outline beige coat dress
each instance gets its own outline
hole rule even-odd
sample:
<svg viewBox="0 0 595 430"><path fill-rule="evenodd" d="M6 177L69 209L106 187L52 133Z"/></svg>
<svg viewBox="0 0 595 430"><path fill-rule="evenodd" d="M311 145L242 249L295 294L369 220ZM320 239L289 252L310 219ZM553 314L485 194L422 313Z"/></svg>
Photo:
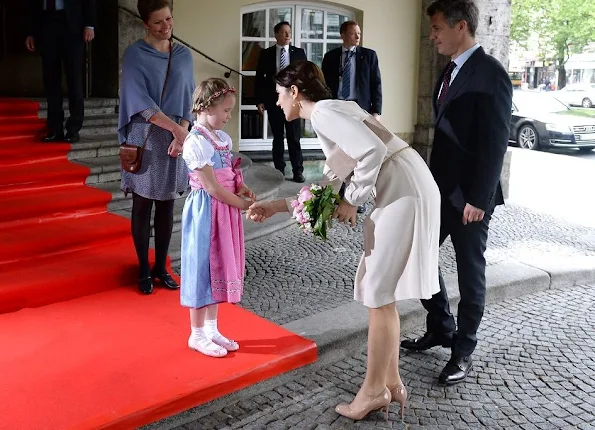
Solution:
<svg viewBox="0 0 595 430"><path fill-rule="evenodd" d="M316 103L311 119L311 124L317 135L326 158L325 182L331 182L336 190L344 180L347 184L344 199L351 205L357 206L366 202L371 194L375 199L375 209L364 219L364 249L355 278L354 298L368 307L375 308L405 299L428 299L439 290L438 273L438 261L440 218L440 196L438 188L426 164L419 154L358 106L355 102L338 100L324 100Z"/></svg>

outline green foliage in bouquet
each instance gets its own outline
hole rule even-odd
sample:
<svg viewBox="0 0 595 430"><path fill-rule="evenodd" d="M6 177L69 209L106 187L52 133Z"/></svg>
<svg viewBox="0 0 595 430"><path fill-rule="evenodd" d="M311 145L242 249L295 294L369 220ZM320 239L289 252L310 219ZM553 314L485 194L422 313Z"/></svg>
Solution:
<svg viewBox="0 0 595 430"><path fill-rule="evenodd" d="M333 188L329 185L322 187L313 184L309 190L313 197L304 201L304 211L309 219L309 228L304 226L305 229L311 231L314 235L327 241L327 232L332 225L332 217L336 207L340 203L341 199L339 195L334 192Z"/></svg>

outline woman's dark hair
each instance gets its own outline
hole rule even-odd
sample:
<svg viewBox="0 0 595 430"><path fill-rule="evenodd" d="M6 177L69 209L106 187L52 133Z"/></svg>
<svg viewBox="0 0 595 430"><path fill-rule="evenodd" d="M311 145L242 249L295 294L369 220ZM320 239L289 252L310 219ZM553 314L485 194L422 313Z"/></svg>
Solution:
<svg viewBox="0 0 595 430"><path fill-rule="evenodd" d="M142 20L147 24L151 13L167 7L172 10L171 0L138 0L137 4L137 8L140 16Z"/></svg>
<svg viewBox="0 0 595 430"><path fill-rule="evenodd" d="M452 28L461 21L466 21L469 34L473 37L475 36L479 20L479 9L473 0L436 0L427 7L427 15L431 17L438 13L442 13L449 27Z"/></svg>
<svg viewBox="0 0 595 430"><path fill-rule="evenodd" d="M325 99L331 98L331 93L325 82L324 76L320 68L315 64L309 61L298 61L281 70L275 77L275 82L279 85L285 88L289 88L292 86L296 86L300 92L309 100L315 102Z"/></svg>

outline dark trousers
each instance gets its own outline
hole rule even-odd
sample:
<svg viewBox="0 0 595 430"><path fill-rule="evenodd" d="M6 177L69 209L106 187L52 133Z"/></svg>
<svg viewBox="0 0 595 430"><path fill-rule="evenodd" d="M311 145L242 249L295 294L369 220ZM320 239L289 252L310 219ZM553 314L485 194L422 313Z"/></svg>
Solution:
<svg viewBox="0 0 595 430"><path fill-rule="evenodd" d="M476 334L484 312L486 288L485 271L486 263L484 255L492 211L487 212L481 222L473 222L463 226L462 219L462 213L448 203L443 204L441 210L440 246L450 234L455 252L460 296L460 302L458 306L457 329L449 305L447 293L441 271L439 270L440 291L427 300L421 300L423 306L428 311L427 320L427 331L437 333L450 333L456 330L452 352L453 356L460 357L471 355L477 344Z"/></svg>
<svg viewBox="0 0 595 430"><path fill-rule="evenodd" d="M53 12L44 12L38 41L42 58L43 80L48 106L48 115L47 122L48 130L59 133L63 133L63 123L64 119L62 89L62 67L64 67L67 81L70 116L65 127L68 132L78 132L82 127L84 115L83 71L84 49L83 35L73 33L68 23L66 14L63 10Z"/></svg>
<svg viewBox="0 0 595 430"><path fill-rule="evenodd" d="M303 173L303 158L300 144L301 132L301 122L299 118L293 121L286 121L285 116L281 108L277 106L267 107L268 118L273 136L272 154L275 168L283 172L286 165L284 158L284 136L286 132L288 151L290 160L294 174Z"/></svg>

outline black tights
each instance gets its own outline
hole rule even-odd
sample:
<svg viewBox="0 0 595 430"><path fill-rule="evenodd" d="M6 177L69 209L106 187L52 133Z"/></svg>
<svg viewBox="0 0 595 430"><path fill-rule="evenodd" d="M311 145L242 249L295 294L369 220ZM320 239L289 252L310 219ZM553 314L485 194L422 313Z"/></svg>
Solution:
<svg viewBox="0 0 595 430"><path fill-rule="evenodd" d="M133 201L131 225L133 239L139 261L140 279L150 276L151 270L150 270L148 254L149 246L151 213L154 200L145 198L133 193ZM169 200L163 201L155 200L155 215L154 219L155 241L155 259L154 272L160 274L166 272L166 262L173 226L173 218L174 200Z"/></svg>

